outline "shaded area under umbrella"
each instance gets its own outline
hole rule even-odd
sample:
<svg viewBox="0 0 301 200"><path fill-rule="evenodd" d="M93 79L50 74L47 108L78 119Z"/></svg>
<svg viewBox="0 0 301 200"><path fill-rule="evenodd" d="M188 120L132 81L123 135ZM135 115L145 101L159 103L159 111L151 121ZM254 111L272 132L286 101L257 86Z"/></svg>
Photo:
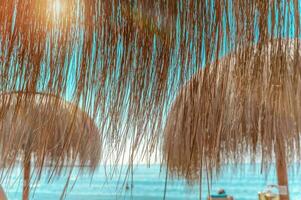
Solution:
<svg viewBox="0 0 301 200"><path fill-rule="evenodd" d="M7 173L11 172L20 159L22 158L24 175L23 192L23 199L29 199L29 185L31 177L30 170L34 162L33 168L37 175L36 181L38 181L44 168L49 169L50 179L55 175L59 175L67 165L70 174L66 186L67 187L72 170L76 166L82 170L88 168L93 173L99 163L101 156L101 137L97 128L93 120L88 114L78 107L56 96L49 94L6 93L0 94L0 137L1 151L0 151L2 174L2 179L6 178ZM65 193L66 187L63 193Z"/></svg>
<svg viewBox="0 0 301 200"><path fill-rule="evenodd" d="M253 162L260 158L264 170L275 160L277 168L278 184L281 188L280 200L289 200L288 191L287 164L300 158L300 151L301 101L300 49L298 40L279 40L268 43L261 43L254 47L246 47L217 61L201 70L181 89L170 110L164 132L164 142L163 146L164 160L171 175L185 178L191 183L202 179L202 171L206 170L209 179L220 172L223 165L232 163L237 164L245 162L249 158Z"/></svg>

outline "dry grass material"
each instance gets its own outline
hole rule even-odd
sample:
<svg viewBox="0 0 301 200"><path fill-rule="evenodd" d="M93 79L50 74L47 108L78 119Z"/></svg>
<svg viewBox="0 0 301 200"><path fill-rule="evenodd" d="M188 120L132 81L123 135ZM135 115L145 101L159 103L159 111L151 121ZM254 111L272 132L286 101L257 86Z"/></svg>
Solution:
<svg viewBox="0 0 301 200"><path fill-rule="evenodd" d="M143 0L139 1L119 0L0 0L0 92L50 93L56 96L71 98L76 106L81 107L97 120L97 126L103 136L105 147L105 160L109 160L113 152L118 152L113 164L133 161L135 157L143 157L148 160L158 150L163 139L162 135L168 108L170 103L185 81L198 71L204 63L209 64L223 54L246 48L258 43L256 63L261 63L268 59L281 63L276 67L265 70L276 78L265 83L268 91L281 79L282 80L292 68L296 74L292 80L297 81L299 72L297 67L288 67L277 59L282 55L279 48L281 41L274 41L270 51L276 59L272 59L261 46L267 43L273 38L298 38L300 34L300 4L298 0L231 0ZM261 81L263 77L261 64L248 69L249 61L254 55L254 51L244 51L239 57L240 68L234 71L233 76L254 78L255 81L237 78L237 85L249 84L258 81L259 94L258 100L262 101ZM202 85L202 91L211 88L223 91L224 95L230 95L223 89L215 86L225 87L215 80L218 73L206 71L203 75L211 74ZM210 130L217 126L211 113L199 113L194 119L205 119L202 123ZM220 94L217 90L215 94L211 93L200 107L215 106L218 112L225 118L223 109L218 108L218 101L212 106L211 99ZM54 1L61 1L61 10L59 14L51 9ZM240 115L235 115L237 121L250 115L241 114L245 107L241 105ZM285 92L298 93L298 86L291 84L292 89ZM237 96L239 104L249 103L257 98L245 101ZM124 157L124 149L131 149L130 158ZM228 149L239 144L234 143L222 148ZM241 97L245 93L250 94L249 90L241 90ZM223 144L214 142L212 149ZM255 144L261 138L252 138ZM228 67L225 74L231 74ZM231 129L237 129L238 122ZM240 145L236 148L248 148ZM270 152L269 148L263 151ZM284 94L281 98L287 98ZM3 113L9 112L4 109ZM245 129L250 127L239 127Z"/></svg>
<svg viewBox="0 0 301 200"><path fill-rule="evenodd" d="M210 179L220 171L224 164L237 164L242 163L250 159L254 162L260 160L264 169L273 162L275 149L280 144L285 149L287 162L300 161L300 138L301 116L300 110L301 106L301 77L300 71L301 67L300 56L301 51L299 40L275 40L268 43L239 49L235 52L205 67L189 80L181 89L170 110L164 132L164 162L172 176L183 177L192 183L200 180L201 173L204 169Z"/></svg>
<svg viewBox="0 0 301 200"><path fill-rule="evenodd" d="M58 175L62 172L71 172L75 166L80 168L80 170L87 169L93 172L99 164L101 156L101 138L99 131L92 118L86 113L75 105L67 102L56 96L49 94L37 93L33 94L17 93L1 93L0 98L0 166L2 173L1 179L9 178L6 173L10 173L16 165L20 165L20 161L25 163L30 160L34 163L32 167L37 176L36 181L38 181L43 169L49 171L50 180L54 175Z"/></svg>

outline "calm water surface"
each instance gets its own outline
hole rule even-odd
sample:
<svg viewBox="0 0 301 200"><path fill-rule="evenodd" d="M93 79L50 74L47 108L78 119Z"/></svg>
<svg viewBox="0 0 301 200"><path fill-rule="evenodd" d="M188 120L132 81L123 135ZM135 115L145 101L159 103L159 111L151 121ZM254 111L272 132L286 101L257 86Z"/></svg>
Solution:
<svg viewBox="0 0 301 200"><path fill-rule="evenodd" d="M148 200L163 199L165 182L165 174L164 170L160 172L160 166L154 165L148 167L144 165L139 165L134 168L134 182L132 190L126 190L122 186L125 174L125 169L121 174L121 179L117 176L108 178L103 167L99 168L92 179L87 175L83 175L78 178L72 190L68 192L66 200L112 200L118 199ZM248 200L257 199L257 193L266 187L264 185L277 183L273 167L267 177L260 174L259 166L255 167L248 165L241 166L244 172L240 170L229 170L227 166L220 178L212 183L212 190L214 191L222 187L229 193L234 195L237 200ZM48 183L46 174L38 184L32 186L36 189L31 195L31 199L40 200L50 200L59 199L64 186L65 177L63 176L54 180L50 183ZM199 195L199 187L190 188L186 186L184 180L168 180L167 187L166 199L174 200L181 199L198 199ZM17 200L21 199L22 187L22 173L20 169L16 169L12 175L12 182L4 184L4 188L8 195L9 200ZM290 170L290 189L292 200L301 200L301 174L296 170ZM202 189L203 198L207 195L207 185L205 182ZM76 179L76 172L71 178L71 186ZM131 183L128 181L128 187L131 188Z"/></svg>

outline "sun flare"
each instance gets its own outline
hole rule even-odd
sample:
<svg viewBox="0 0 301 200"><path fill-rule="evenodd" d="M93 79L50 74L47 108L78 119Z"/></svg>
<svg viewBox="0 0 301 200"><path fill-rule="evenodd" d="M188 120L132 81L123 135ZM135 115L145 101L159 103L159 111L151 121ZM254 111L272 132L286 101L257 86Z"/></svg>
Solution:
<svg viewBox="0 0 301 200"><path fill-rule="evenodd" d="M55 19L59 18L61 16L62 10L62 5L61 0L53 0L51 6L50 4L52 14Z"/></svg>

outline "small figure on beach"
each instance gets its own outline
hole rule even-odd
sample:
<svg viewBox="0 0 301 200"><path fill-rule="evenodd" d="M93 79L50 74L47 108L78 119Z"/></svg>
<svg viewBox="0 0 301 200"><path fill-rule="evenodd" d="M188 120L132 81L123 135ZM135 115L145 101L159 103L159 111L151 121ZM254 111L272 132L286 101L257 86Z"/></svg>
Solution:
<svg viewBox="0 0 301 200"><path fill-rule="evenodd" d="M210 197L208 197L208 200L218 200L216 199L221 200L233 200L235 199L231 196L227 195L225 190L221 188L221 189L218 190L216 195L210 195Z"/></svg>
<svg viewBox="0 0 301 200"><path fill-rule="evenodd" d="M233 200L235 199L231 196L227 195L225 190L222 188L218 190L218 195L225 195L227 200Z"/></svg>
<svg viewBox="0 0 301 200"><path fill-rule="evenodd" d="M224 194L226 194L225 190L223 189L219 189L217 193L221 195Z"/></svg>

